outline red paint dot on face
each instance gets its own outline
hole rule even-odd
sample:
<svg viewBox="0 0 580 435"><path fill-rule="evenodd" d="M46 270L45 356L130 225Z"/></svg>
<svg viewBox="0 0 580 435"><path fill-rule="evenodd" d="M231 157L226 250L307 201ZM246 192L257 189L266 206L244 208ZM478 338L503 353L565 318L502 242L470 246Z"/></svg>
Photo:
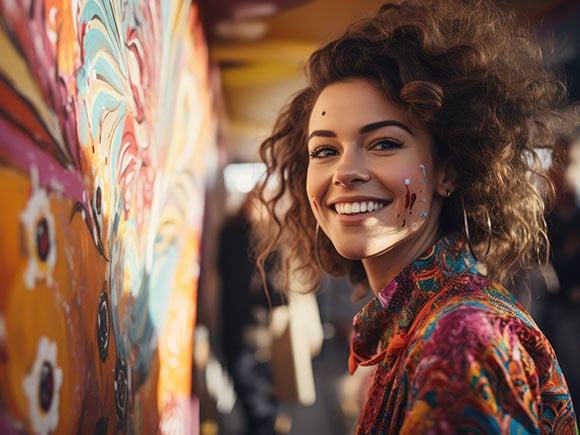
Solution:
<svg viewBox="0 0 580 435"><path fill-rule="evenodd" d="M410 208L411 211L412 209L412 208L415 202L417 197L415 193L413 193L411 197Z"/></svg>

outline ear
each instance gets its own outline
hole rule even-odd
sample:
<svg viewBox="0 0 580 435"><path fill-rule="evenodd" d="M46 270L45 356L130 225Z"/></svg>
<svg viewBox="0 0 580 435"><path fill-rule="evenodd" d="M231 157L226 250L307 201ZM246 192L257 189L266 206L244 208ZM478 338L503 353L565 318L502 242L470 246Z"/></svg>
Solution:
<svg viewBox="0 0 580 435"><path fill-rule="evenodd" d="M449 163L445 163L440 166L437 174L436 185L436 191L441 197L446 198L450 196L457 188L456 181L456 173L455 169Z"/></svg>

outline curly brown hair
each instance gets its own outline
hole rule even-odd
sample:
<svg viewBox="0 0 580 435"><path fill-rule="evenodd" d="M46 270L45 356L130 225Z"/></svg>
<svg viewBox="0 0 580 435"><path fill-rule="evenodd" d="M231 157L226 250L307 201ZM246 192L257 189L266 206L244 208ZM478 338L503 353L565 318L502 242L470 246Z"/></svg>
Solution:
<svg viewBox="0 0 580 435"><path fill-rule="evenodd" d="M566 99L565 85L548 66L539 42L529 25L524 25L515 13L501 9L488 1L411 1L383 5L375 16L352 24L344 34L313 53L307 65L308 86L298 93L279 115L272 134L260 145L260 155L267 167L266 175L254 192L266 204L270 223L261 229L256 258L262 270L265 260L278 248L283 247L286 259L281 266L285 277L292 266L306 270L313 289L319 286L322 272L315 251L315 218L311 211L305 187L308 162L307 135L310 112L320 92L330 84L352 78L365 78L376 84L388 100L404 110L412 122L427 129L434 138L436 160L454 167L458 191L445 201L441 219L444 232L455 230L463 232L462 197L469 220L469 231L476 253L485 252L488 239L487 214L492 219L492 248L484 262L489 276L501 281L527 266L547 259L549 247L544 216L553 199L553 186L542 166L539 149L552 150L557 147L567 126L560 110ZM369 286L361 263L339 257L327 237L321 234L320 255L326 272L334 276L349 275L353 283Z"/></svg>

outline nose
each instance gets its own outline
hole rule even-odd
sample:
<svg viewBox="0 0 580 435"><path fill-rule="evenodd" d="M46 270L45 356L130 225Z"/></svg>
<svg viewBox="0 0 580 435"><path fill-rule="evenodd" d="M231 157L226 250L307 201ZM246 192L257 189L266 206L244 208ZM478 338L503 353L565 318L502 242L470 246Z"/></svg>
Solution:
<svg viewBox="0 0 580 435"><path fill-rule="evenodd" d="M333 184L347 186L357 182L365 182L370 180L370 173L362 158L356 153L347 153L343 154L343 155L335 169L333 176Z"/></svg>

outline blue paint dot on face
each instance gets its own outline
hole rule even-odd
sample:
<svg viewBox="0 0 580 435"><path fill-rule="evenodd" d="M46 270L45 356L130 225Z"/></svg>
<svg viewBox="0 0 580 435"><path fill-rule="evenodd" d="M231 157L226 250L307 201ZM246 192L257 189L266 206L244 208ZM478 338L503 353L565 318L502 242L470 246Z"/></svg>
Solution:
<svg viewBox="0 0 580 435"><path fill-rule="evenodd" d="M422 178L421 180L420 178L419 183L422 184L423 182Z"/></svg>
<svg viewBox="0 0 580 435"><path fill-rule="evenodd" d="M424 217L422 218L426 217L427 213L427 212L424 211L420 213L420 217Z"/></svg>
<svg viewBox="0 0 580 435"><path fill-rule="evenodd" d="M424 177L426 177L426 173L425 166L422 164L421 163L420 167Z"/></svg>
<svg viewBox="0 0 580 435"><path fill-rule="evenodd" d="M425 203L426 202L426 198L423 198L423 202Z"/></svg>
<svg viewBox="0 0 580 435"><path fill-rule="evenodd" d="M405 185L408 185L406 186L410 185L410 180L409 179L405 179Z"/></svg>

